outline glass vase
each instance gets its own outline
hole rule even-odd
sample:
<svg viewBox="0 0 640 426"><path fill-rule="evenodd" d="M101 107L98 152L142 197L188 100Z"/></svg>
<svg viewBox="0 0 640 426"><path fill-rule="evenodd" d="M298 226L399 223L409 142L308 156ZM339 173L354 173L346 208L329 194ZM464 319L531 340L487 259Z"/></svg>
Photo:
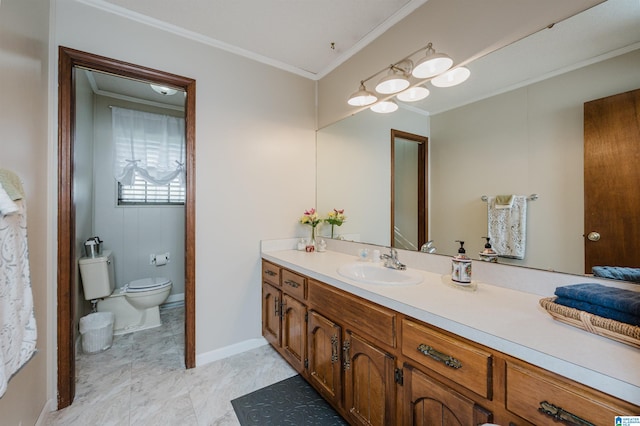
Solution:
<svg viewBox="0 0 640 426"><path fill-rule="evenodd" d="M314 252L316 247L315 234L315 227L311 226L311 234L309 239L307 242L306 249L305 247L306 252Z"/></svg>

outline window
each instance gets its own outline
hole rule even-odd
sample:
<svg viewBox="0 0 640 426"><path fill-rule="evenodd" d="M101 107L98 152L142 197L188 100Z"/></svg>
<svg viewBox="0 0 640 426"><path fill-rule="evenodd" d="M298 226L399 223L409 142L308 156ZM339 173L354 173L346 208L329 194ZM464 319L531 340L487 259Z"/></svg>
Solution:
<svg viewBox="0 0 640 426"><path fill-rule="evenodd" d="M124 185L118 181L118 205L184 205L185 199L185 188L177 178L167 184L156 185L147 182L140 177L136 177L133 185Z"/></svg>
<svg viewBox="0 0 640 426"><path fill-rule="evenodd" d="M114 150L114 175L118 184L118 205L183 205L185 201L185 172L184 168L185 154L185 142L184 119L182 118L120 108L112 106L112 123Z"/></svg>

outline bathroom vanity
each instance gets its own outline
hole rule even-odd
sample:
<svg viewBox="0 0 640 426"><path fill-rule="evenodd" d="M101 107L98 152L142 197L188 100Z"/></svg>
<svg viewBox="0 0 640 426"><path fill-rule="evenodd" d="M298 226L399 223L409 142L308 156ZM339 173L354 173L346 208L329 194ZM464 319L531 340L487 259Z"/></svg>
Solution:
<svg viewBox="0 0 640 426"><path fill-rule="evenodd" d="M582 425L613 425L615 416L640 414L640 382L637 371L640 364L640 350L553 321L538 304L538 295L482 283L472 292L446 285L441 274L411 268L411 273L424 275L421 283L396 286L364 283L341 276L336 271L340 266L354 261L355 256L329 250L325 253L306 253L293 250L269 251L262 249L262 335L351 424L358 425L476 425L484 423L507 425L557 425L555 418Z"/></svg>

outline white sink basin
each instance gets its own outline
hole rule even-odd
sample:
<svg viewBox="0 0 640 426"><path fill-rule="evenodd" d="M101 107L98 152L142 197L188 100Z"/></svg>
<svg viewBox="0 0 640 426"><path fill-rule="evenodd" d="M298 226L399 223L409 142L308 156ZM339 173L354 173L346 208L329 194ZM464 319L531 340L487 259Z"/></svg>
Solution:
<svg viewBox="0 0 640 426"><path fill-rule="evenodd" d="M416 271L408 270L397 270L385 267L379 264L374 264L362 262L355 262L340 266L337 271L342 276L357 281L370 284L387 285L415 285L421 283L424 278L422 274Z"/></svg>

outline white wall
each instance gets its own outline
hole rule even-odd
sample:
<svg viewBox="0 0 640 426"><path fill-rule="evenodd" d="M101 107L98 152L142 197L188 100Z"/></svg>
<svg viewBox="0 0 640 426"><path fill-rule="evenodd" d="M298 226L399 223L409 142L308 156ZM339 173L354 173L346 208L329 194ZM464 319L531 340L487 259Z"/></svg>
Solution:
<svg viewBox="0 0 640 426"><path fill-rule="evenodd" d="M177 298L184 297L184 245L185 213L184 206L117 206L117 184L113 175L113 153L112 120L110 105L160 114L183 117L184 113L179 111L160 108L103 96L96 96L95 109L95 124L94 128L95 142L93 163L95 172L94 201L94 209L95 225L90 235L84 235L85 239L96 234L104 241L103 249L113 250L114 259L116 286L120 287L133 280L148 277L165 277L171 279L173 284L170 297ZM171 261L166 265L160 266L150 265L149 258L150 254L161 254L167 252L171 253Z"/></svg>
<svg viewBox="0 0 640 426"><path fill-rule="evenodd" d="M3 0L0 6L0 90L0 127L2 134L0 141L0 167L11 169L21 177L26 195L30 271L35 313L38 330L37 353L9 382L7 391L0 400L0 423L8 425L34 425L47 400L47 392L50 387L50 350L56 350L50 339L56 328L50 317L56 306L51 297L55 282L55 272L51 272L53 254L48 249L47 240L51 241L50 221L55 221L55 194L49 193L48 152L49 146L47 142L48 122L47 116L49 59L48 55L49 5L47 1L37 0Z"/></svg>
<svg viewBox="0 0 640 426"><path fill-rule="evenodd" d="M390 246L390 228L391 128L424 136L429 135L429 117L404 109L400 109L390 114L379 114L367 110L318 131L317 142L317 177L318 181L317 202L319 213L325 215L334 209L344 209L348 220L334 232L341 234L359 234L361 241ZM324 235L330 235L329 225L320 231Z"/></svg>
<svg viewBox="0 0 640 426"><path fill-rule="evenodd" d="M182 75L196 80L196 328L196 351L200 360L211 352L261 336L260 273L259 240L300 235L306 233L296 221L304 209L314 205L315 193L315 137L314 82L170 33L68 0L58 0L56 4L56 31L54 45L61 45ZM49 179L57 178L53 172Z"/></svg>
<svg viewBox="0 0 640 426"><path fill-rule="evenodd" d="M640 49L630 53L519 89L431 117L431 222L439 225L431 227L430 235L441 253L454 254L456 249L455 239L465 240L468 253L476 254L483 248L487 228L486 217L487 205L479 199L483 195L539 193L539 199L528 203L527 222L527 254L523 261L501 259L502 262L579 274L584 274L583 151L583 102L627 91L640 87Z"/></svg>

